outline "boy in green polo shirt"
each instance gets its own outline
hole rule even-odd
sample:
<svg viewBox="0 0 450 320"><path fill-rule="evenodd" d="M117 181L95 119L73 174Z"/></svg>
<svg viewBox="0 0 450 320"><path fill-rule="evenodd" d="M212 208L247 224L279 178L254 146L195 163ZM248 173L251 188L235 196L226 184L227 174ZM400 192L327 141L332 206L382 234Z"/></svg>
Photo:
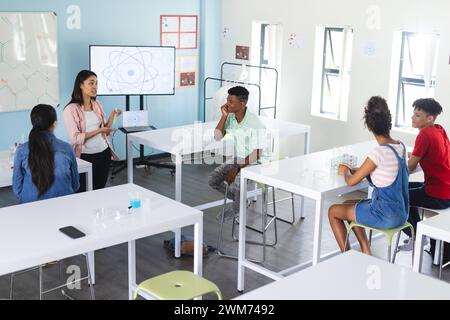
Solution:
<svg viewBox="0 0 450 320"><path fill-rule="evenodd" d="M215 138L218 142L227 134L232 136L234 143L234 155L232 159L222 164L218 167L209 175L208 184L213 188L225 194L226 187L224 182L226 181L229 185L227 197L233 200L233 206L232 210L226 210L225 215L230 218L234 217L239 211L240 195L240 170L249 165L266 162L267 160L264 150L266 143L266 132L265 127L257 116L250 112L246 106L249 94L248 89L239 85L228 90L227 103L221 107L222 116L215 130Z"/></svg>

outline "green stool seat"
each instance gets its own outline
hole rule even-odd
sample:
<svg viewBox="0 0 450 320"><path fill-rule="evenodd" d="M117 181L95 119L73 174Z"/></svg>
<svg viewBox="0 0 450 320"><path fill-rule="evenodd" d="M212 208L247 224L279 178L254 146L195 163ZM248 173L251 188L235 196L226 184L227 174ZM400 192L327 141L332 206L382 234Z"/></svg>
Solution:
<svg viewBox="0 0 450 320"><path fill-rule="evenodd" d="M409 228L411 232L412 237L410 238L414 239L414 229L412 225L408 222L398 227L390 229L380 229L361 224L355 222L351 222L351 223L347 231L347 235L345 245L344 247L346 248L350 232L355 227L361 227L365 229L370 229L370 234L369 238L371 242L372 231L380 232L386 237L388 245L388 251L387 258L388 262L395 263L395 259L397 251L400 235L400 231L404 229ZM396 242L394 254L391 261L391 254L392 240L395 234L399 233ZM414 250L412 254L414 261Z"/></svg>
<svg viewBox="0 0 450 320"><path fill-rule="evenodd" d="M215 293L218 299L221 300L222 298L221 292L215 284L208 280L189 271L172 271L146 280L140 283L134 293L134 298L136 299L139 291L147 292L155 298L163 300L189 300L211 293Z"/></svg>

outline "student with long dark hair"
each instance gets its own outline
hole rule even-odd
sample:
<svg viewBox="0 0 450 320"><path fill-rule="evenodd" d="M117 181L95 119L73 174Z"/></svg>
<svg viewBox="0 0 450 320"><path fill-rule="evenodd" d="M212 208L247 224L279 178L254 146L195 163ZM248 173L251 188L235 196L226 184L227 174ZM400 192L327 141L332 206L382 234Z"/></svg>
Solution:
<svg viewBox="0 0 450 320"><path fill-rule="evenodd" d="M379 229L391 229L402 225L407 221L409 204L408 183L409 178L405 147L403 143L392 138L390 132L392 124L391 115L385 99L378 96L370 97L364 112L365 125L373 135L378 144L367 157L360 168L350 168L345 165L341 164L339 168L339 174L344 175L346 183L352 187L367 177L370 185L374 188L371 199L357 200L350 200L343 204L336 204L331 206L328 213L329 221L336 240L342 252L347 251L349 244L345 248L345 242L347 230L343 222L354 222ZM353 228L363 253L371 255L371 249L364 229L360 227Z"/></svg>
<svg viewBox="0 0 450 320"><path fill-rule="evenodd" d="M51 105L39 104L32 109L31 114L31 118L32 128L29 134L29 141L19 146L15 154L13 176L13 190L19 199L20 203L24 203L71 194L75 192L79 187L79 178L75 154L69 144L56 138L53 133L57 123L57 117L55 109Z"/></svg>
<svg viewBox="0 0 450 320"><path fill-rule="evenodd" d="M63 116L66 129L73 148L77 157L92 163L93 175L93 188L96 189L104 188L107 180L112 156L115 160L119 160L107 138L113 130L112 126L115 118L121 114L121 109L115 108L111 113L107 120L103 107L96 99L97 91L97 76L94 72L87 70L83 70L78 73L75 81L71 99L64 109ZM86 187L84 179L80 180L81 187L79 191L85 191Z"/></svg>

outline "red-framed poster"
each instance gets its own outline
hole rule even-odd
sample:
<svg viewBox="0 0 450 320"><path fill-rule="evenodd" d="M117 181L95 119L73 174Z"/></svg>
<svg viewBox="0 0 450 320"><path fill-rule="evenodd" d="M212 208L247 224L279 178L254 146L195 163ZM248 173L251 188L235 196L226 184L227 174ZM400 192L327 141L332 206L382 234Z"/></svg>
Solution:
<svg viewBox="0 0 450 320"><path fill-rule="evenodd" d="M179 49L197 49L198 45L198 15L160 15L160 46L173 46Z"/></svg>

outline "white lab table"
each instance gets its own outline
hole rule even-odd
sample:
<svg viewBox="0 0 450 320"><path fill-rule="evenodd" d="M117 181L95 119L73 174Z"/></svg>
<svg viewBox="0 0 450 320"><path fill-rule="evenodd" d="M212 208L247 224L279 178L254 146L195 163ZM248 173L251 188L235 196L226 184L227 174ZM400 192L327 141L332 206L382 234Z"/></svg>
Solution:
<svg viewBox="0 0 450 320"><path fill-rule="evenodd" d="M364 300L383 300L450 299L450 285L429 277L414 272L404 267L386 262L386 261L351 250L316 265L254 290L237 297L238 300L282 300L321 299Z"/></svg>
<svg viewBox="0 0 450 320"><path fill-rule="evenodd" d="M10 165L9 156L9 151L0 151L0 187L8 187L12 185L13 169ZM93 189L92 165L90 162L83 160L79 158L76 158L78 169L79 174L85 173L86 185L87 192ZM90 264L90 271L92 276L92 280L95 285L95 257L94 252L89 252Z"/></svg>
<svg viewBox="0 0 450 320"><path fill-rule="evenodd" d="M224 139L226 141L214 141L214 132L217 122L212 121L204 123L194 123L194 124L154 130L128 134L127 151L128 156L127 161L127 174L129 183L133 183L133 144L139 144L154 148L171 154L175 159L176 170L175 175L175 200L182 202L182 170L183 156L189 155L202 152L212 152L218 150L228 150L232 145L232 141ZM272 119L260 117L268 132L268 138L279 139L304 134L304 153L309 153L310 137L310 126L276 119ZM180 257L180 246L181 230L174 230L176 242L175 256ZM224 202L222 200L200 205L195 207L202 210L220 205Z"/></svg>
<svg viewBox="0 0 450 320"><path fill-rule="evenodd" d="M13 170L10 165L9 156L9 151L0 151L0 187L7 187L12 185ZM81 173L86 173L86 182L87 190L93 190L92 173L92 165L90 162L77 158L78 172Z"/></svg>
<svg viewBox="0 0 450 320"><path fill-rule="evenodd" d="M241 200L239 221L246 221L246 210L245 201L247 190L247 180L251 180L266 184L283 190L315 200L315 218L313 252L312 265L316 264L320 261L323 212L324 201L332 197L369 187L366 179L354 186L347 186L344 177L339 175L330 169L330 161L336 155L345 153L357 156L359 165L363 162L369 153L376 145L376 141L369 141L323 151L272 162L268 164L247 167L241 170ZM246 237L244 224L239 224L239 238L238 291L244 290L244 271L246 267L273 279L281 279L283 276L246 259L245 254L245 242Z"/></svg>
<svg viewBox="0 0 450 320"><path fill-rule="evenodd" d="M194 237L195 245L193 270L197 274L202 275L202 258L203 216L202 212L156 193L133 184L126 184L118 186L8 207L0 208L0 275L6 274L56 260L60 260L69 257L128 242L129 299L133 299L133 292L136 286L136 255L135 240L185 226L194 225ZM124 213L129 203L129 192L140 192L143 204L150 203L132 214ZM78 239L71 239L57 229L70 225L75 226L87 235ZM96 213L102 206L112 212L116 209L124 214L116 216L109 216L99 217Z"/></svg>
<svg viewBox="0 0 450 320"><path fill-rule="evenodd" d="M440 261L439 253L441 249L440 246L440 240L445 242L450 243L450 215L447 214L448 209L446 210L436 210L437 212L441 211L446 213L442 213L422 221L418 222L416 233L417 231L415 246L414 250L415 254L414 259L413 270L417 272L421 272L423 254L424 246L424 237L429 237L436 240L435 257L436 262Z"/></svg>
<svg viewBox="0 0 450 320"><path fill-rule="evenodd" d="M230 140L224 141L214 141L214 132L217 122L206 122L168 128L140 132L128 134L128 154L132 156L132 144L140 144L169 153L175 157L176 170L175 177L175 198L178 202L182 200L182 168L183 156L201 152L213 151L224 148L224 143L230 143L225 146L227 150L232 145ZM269 137L276 138L284 138L292 136L304 134L304 154L309 153L310 135L310 126L296 123L262 117L260 117L267 130ZM128 182L133 182L132 157L127 158Z"/></svg>
<svg viewBox="0 0 450 320"><path fill-rule="evenodd" d="M324 200L343 194L370 187L366 179L354 186L348 186L343 176L338 175L336 171L331 170L331 159L338 155L348 154L357 156L359 166L363 163L370 151L378 144L374 140L321 151L257 166L247 167L241 170L241 202L246 197L247 189L247 180L257 181L302 196L315 200L315 219L312 265L316 264L320 261L321 255L322 224L324 213ZM239 233L238 290L242 291L244 287L244 271L246 267L273 279L281 279L284 275L305 265L301 265L276 273L260 265L251 262L245 258L245 241L246 237L244 224L239 224ZM246 221L246 207L243 201L240 207L240 221ZM410 148L406 146L408 152Z"/></svg>

